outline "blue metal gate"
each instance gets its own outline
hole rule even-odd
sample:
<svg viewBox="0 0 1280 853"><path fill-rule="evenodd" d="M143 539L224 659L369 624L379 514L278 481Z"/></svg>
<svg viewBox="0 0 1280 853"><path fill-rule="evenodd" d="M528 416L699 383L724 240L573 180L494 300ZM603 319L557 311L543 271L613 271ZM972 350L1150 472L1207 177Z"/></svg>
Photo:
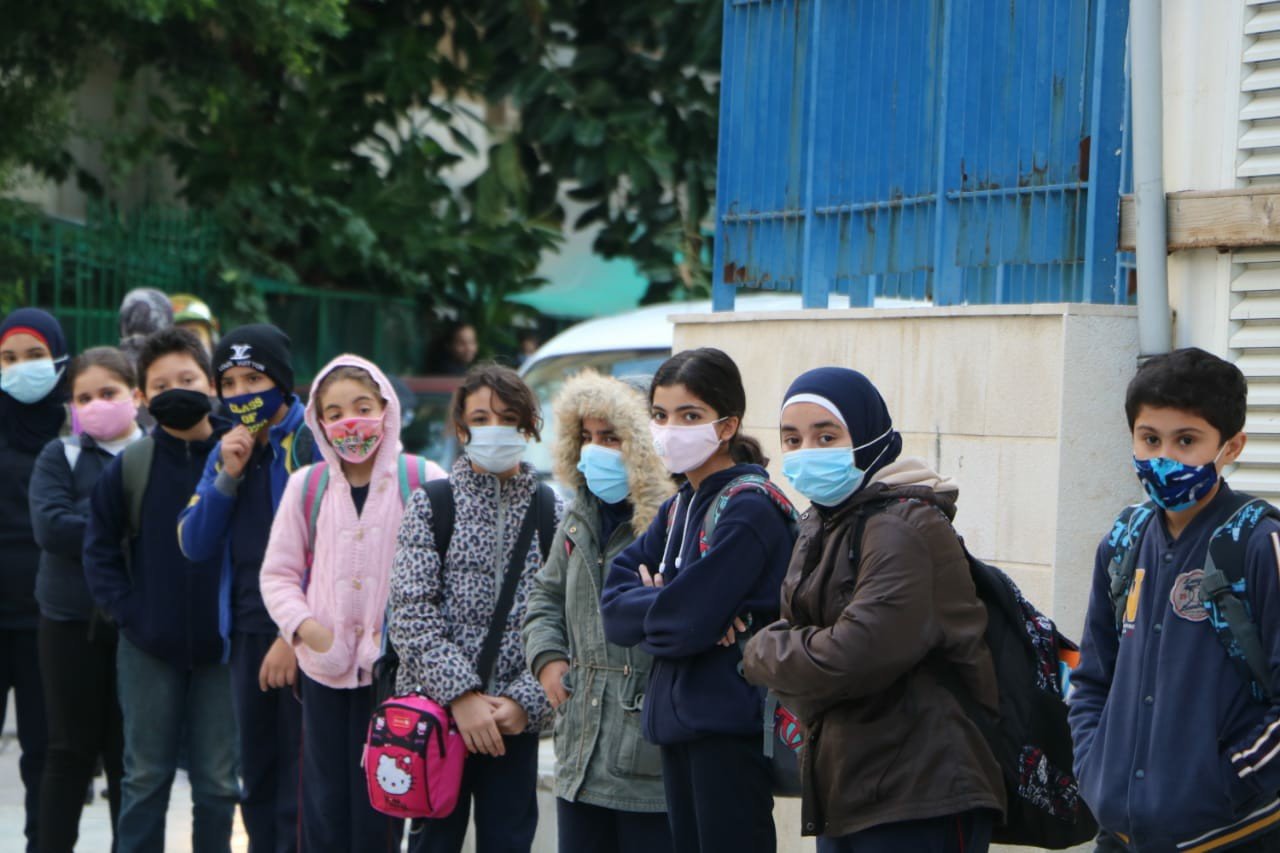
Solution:
<svg viewBox="0 0 1280 853"><path fill-rule="evenodd" d="M825 307L830 292L848 293L853 305L870 305L875 295L931 301L937 304L1067 301L1128 302L1128 294L1116 274L1119 187L1124 133L1126 0L726 0L713 297L717 309L731 308L738 288L799 291L809 307Z"/></svg>

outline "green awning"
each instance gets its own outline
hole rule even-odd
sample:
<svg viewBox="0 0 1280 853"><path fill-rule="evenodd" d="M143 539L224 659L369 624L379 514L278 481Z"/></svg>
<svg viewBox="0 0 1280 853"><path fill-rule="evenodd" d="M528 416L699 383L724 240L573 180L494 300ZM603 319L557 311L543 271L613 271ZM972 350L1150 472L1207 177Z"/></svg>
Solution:
<svg viewBox="0 0 1280 853"><path fill-rule="evenodd" d="M506 297L510 301L529 306L550 317L580 319L611 315L634 309L646 293L648 283L631 260L623 259L607 260L595 254L561 254L545 257L537 273L550 282L539 289Z"/></svg>

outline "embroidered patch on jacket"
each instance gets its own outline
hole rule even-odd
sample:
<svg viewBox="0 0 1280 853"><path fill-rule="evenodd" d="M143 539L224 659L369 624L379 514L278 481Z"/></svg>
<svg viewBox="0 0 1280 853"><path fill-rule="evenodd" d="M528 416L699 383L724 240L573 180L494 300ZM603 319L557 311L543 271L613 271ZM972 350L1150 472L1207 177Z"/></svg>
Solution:
<svg viewBox="0 0 1280 853"><path fill-rule="evenodd" d="M1203 570L1197 569L1177 575L1170 594L1170 602L1176 615L1189 621L1196 622L1205 621L1209 615L1207 610L1201 600L1200 588L1204 575Z"/></svg>
<svg viewBox="0 0 1280 853"><path fill-rule="evenodd" d="M1124 615L1122 635L1127 635L1133 632L1135 626L1143 583L1146 572L1142 567L1135 570L1133 580L1128 593Z"/></svg>

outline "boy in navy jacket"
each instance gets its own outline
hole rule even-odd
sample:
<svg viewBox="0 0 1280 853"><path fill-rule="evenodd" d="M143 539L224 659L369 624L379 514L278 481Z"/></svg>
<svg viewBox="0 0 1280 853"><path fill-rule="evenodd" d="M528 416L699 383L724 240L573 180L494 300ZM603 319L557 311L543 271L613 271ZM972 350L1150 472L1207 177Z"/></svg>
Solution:
<svg viewBox="0 0 1280 853"><path fill-rule="evenodd" d="M297 834L301 705L292 692L298 669L291 644L281 638L263 603L258 580L275 513L291 472L320 459L304 419L304 406L294 397L289 337L274 325L256 324L232 330L218 344L214 357L218 393L238 424L223 437L218 452L210 454L199 487L179 519L179 540L184 553L193 561L220 558L232 583L223 589L223 611L232 630L231 659L233 693L240 738L240 761L244 787L241 806L252 853L289 853L297 849Z"/></svg>
<svg viewBox="0 0 1280 853"><path fill-rule="evenodd" d="M1216 610L1205 604L1200 591L1210 538L1239 505L1220 473L1238 458L1245 445L1246 382L1237 367L1199 349L1185 349L1153 358L1140 368L1127 391L1126 410L1132 433L1135 469L1155 509L1135 549L1136 563L1119 615L1112 598L1109 568L1120 533L1105 536L1097 553L1080 666L1073 675L1070 717L1081 793L1102 827L1098 850L1280 850L1280 705L1264 700L1221 642L1213 621ZM1280 523L1265 517L1254 527L1242 552L1244 589L1238 592L1259 632L1271 674L1280 667Z"/></svg>
<svg viewBox="0 0 1280 853"><path fill-rule="evenodd" d="M223 581L218 562L192 563L180 551L176 534L177 515L198 483L207 456L230 424L210 415L211 371L206 351L190 332L170 327L147 338L138 357L139 380L150 412L159 425L110 463L94 487L83 555L85 575L94 600L120 627L117 661L118 690L124 725L124 776L116 839L120 850L163 850L167 805L181 743L186 744L193 803L192 850L228 850L239 789L236 771L235 729L227 664L228 638L220 629L219 588ZM137 530L132 529L131 490L126 484L125 459L150 445L151 460L144 480L131 485L143 495Z"/></svg>

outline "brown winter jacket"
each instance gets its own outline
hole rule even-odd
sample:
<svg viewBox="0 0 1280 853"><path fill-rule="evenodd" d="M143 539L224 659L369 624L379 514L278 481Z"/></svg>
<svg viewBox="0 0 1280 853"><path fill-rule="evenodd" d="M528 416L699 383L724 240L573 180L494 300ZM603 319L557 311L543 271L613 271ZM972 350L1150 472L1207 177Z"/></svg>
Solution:
<svg viewBox="0 0 1280 853"><path fill-rule="evenodd" d="M745 648L745 673L751 682L769 687L809 729L802 761L804 834L837 837L881 824L949 815L981 808L1003 811L1004 795L1000 769L978 730L935 674L945 668L994 711L998 694L991 659L984 640L987 612L976 596L965 555L949 519L955 515L956 489L915 459L901 459L888 468L846 504L832 511L810 509L801 517L799 537L782 591L782 619L757 634ZM857 566L849 560L859 512L878 505L883 508L867 516Z"/></svg>

